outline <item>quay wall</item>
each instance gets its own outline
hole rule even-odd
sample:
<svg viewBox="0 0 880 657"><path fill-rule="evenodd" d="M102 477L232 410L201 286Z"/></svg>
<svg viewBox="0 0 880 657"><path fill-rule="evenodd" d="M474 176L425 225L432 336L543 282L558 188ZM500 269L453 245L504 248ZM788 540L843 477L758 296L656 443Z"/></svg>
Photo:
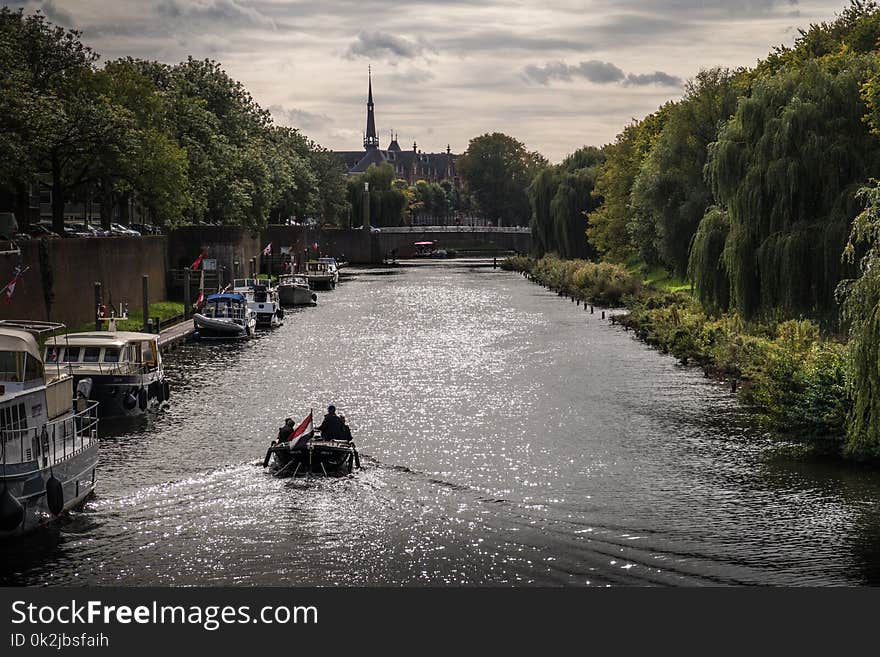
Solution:
<svg viewBox="0 0 880 657"><path fill-rule="evenodd" d="M142 274L149 275L149 301L154 302L166 299L166 242L164 237L114 237L109 238L33 240L20 244L20 253L5 253L0 256L0 285L5 285L12 279L15 266L20 263L27 270L17 284L10 304L0 302L0 319L27 319L64 322L70 329L86 324L94 318L94 282L101 282L104 304L126 302L132 310L142 306ZM47 304L44 281L51 280L51 304Z"/></svg>

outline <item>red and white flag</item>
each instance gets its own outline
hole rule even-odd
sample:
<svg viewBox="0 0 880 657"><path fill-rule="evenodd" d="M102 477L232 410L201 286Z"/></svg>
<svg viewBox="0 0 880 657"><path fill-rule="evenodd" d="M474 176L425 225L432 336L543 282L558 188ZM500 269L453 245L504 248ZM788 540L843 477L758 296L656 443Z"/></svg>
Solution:
<svg viewBox="0 0 880 657"><path fill-rule="evenodd" d="M304 446L312 435L314 430L313 423L313 414L310 410L309 414L293 432L288 440L292 442L291 449L295 449Z"/></svg>
<svg viewBox="0 0 880 657"><path fill-rule="evenodd" d="M201 309L202 304L204 300L204 291L202 290L201 289L195 303L196 308Z"/></svg>
<svg viewBox="0 0 880 657"><path fill-rule="evenodd" d="M271 242L267 244L267 246L263 249L262 253L263 255L268 256L271 254L271 250L272 244Z"/></svg>
<svg viewBox="0 0 880 657"><path fill-rule="evenodd" d="M199 268L203 260L205 255L205 251L203 249L202 251L192 265L191 269L194 270L200 269Z"/></svg>
<svg viewBox="0 0 880 657"><path fill-rule="evenodd" d="M14 278L7 284L3 290L3 302L6 304L10 304L17 283L22 280L22 275L29 267L22 270L20 266L16 266L14 272Z"/></svg>

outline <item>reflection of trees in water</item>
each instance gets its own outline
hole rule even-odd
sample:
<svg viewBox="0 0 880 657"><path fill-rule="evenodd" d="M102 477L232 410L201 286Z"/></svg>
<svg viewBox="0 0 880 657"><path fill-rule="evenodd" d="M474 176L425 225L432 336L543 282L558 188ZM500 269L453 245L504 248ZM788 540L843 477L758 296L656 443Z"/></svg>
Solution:
<svg viewBox="0 0 880 657"><path fill-rule="evenodd" d="M76 570L76 562L84 558L80 551L66 549L65 543L81 534L86 535L99 525L90 514L75 511L62 518L24 536L9 540L0 541L0 586L19 586L43 584L53 584L49 577L55 568L66 573Z"/></svg>
<svg viewBox="0 0 880 657"><path fill-rule="evenodd" d="M843 572L856 583L874 586L880 585L880 506L876 503L880 498L880 469L856 464L845 464L831 460L813 459L796 460L783 455L774 455L764 460L754 474L755 484L769 489L790 494L804 494L814 499L839 506L841 514L840 522L842 531L835 538L850 548L849 554L840 554L839 562L835 564L835 570ZM850 560L857 572L848 572L841 562Z"/></svg>

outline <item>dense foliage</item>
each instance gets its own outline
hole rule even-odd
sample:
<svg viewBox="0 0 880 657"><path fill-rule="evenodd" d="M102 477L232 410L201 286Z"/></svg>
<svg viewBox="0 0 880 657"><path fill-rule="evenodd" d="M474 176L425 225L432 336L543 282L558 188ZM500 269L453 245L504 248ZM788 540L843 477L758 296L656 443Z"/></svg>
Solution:
<svg viewBox="0 0 880 657"><path fill-rule="evenodd" d="M582 258L596 255L586 239L587 214L598 206L601 200L593 194L598 171L605 158L602 150L592 147L584 147L567 157L561 164L543 169L533 179L527 190L531 211L531 229L534 251L538 256L548 252L555 252L566 258Z"/></svg>
<svg viewBox="0 0 880 657"><path fill-rule="evenodd" d="M536 153L528 151L522 143L511 137L500 133L491 133L471 139L466 152L458 159L457 168L465 183L473 194L481 212L486 218L507 226L515 225L526 226L530 220L529 204L526 189L532 179L546 163L543 157Z"/></svg>
<svg viewBox="0 0 880 657"><path fill-rule="evenodd" d="M315 216L331 224L345 219L344 164L293 129L274 125L268 112L260 108L241 83L230 78L215 61L190 59L175 66L128 58L97 66L97 55L81 42L78 33L52 25L41 15L0 8L0 132L5 148L0 170L0 186L19 199L29 184L47 183L52 189L53 221L57 230L63 229L65 202L93 198L112 211L102 213L102 221L108 225L116 209L124 222L132 200L156 223L166 225L204 222L242 225L258 230L271 218L279 222L295 217Z"/></svg>

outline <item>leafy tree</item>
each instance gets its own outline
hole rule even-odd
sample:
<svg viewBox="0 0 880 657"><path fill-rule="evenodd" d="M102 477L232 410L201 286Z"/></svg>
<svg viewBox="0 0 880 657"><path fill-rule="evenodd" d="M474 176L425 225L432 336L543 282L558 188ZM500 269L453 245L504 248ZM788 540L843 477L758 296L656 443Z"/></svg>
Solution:
<svg viewBox="0 0 880 657"><path fill-rule="evenodd" d="M632 212L646 227L639 239L653 239L653 244L642 246L641 253L656 253L658 261L682 279L687 273L689 247L701 219L714 200L703 177L708 145L716 139L719 127L734 113L738 96L745 91L740 73L718 68L702 71L688 83L682 100L668 107L662 129L653 146L641 165L632 187Z"/></svg>
<svg viewBox="0 0 880 657"><path fill-rule="evenodd" d="M846 50L755 81L751 97L741 100L733 117L722 127L717 141L710 146L707 172L713 193L728 213L730 229L724 248L724 262L730 281L730 304L749 318L761 313L832 318L837 313L833 292L840 279L852 275L849 268L841 264L839 255L846 241L850 218L857 213L856 189L880 163L880 148L862 120L867 108L858 96L860 87L875 68L875 58ZM697 266L693 273L706 279Z"/></svg>
<svg viewBox="0 0 880 657"><path fill-rule="evenodd" d="M546 164L546 160L537 153L529 152L521 142L502 133L491 133L474 138L470 141L466 151L457 162L458 171L476 198L483 215L492 220L498 220L505 225L528 225L530 213L529 202L526 189L537 172Z"/></svg>
<svg viewBox="0 0 880 657"><path fill-rule="evenodd" d="M348 200L352 210L352 224L360 227L363 210L364 184L369 183L370 222L372 226L399 226L403 224L404 213L407 200L406 196L399 186L394 184L394 169L389 163L383 163L378 166L373 164L368 167L367 171L360 175L349 177L347 184Z"/></svg>

